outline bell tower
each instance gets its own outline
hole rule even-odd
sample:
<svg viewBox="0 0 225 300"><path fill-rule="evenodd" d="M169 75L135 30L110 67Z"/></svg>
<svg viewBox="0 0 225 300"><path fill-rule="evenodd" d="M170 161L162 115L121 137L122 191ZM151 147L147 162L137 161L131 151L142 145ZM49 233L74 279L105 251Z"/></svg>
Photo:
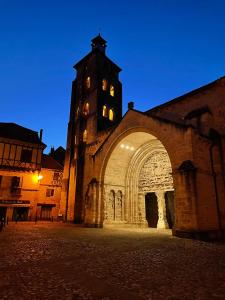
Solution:
<svg viewBox="0 0 225 300"><path fill-rule="evenodd" d="M120 68L106 56L106 51L107 43L100 34L91 40L91 50L87 55L74 65L76 72L76 77L72 84L70 116L68 125L67 142L67 146L64 170L64 174L62 198L62 211L64 211L65 219L69 221L78 220L82 222L82 210L84 199L83 187L85 183L85 161L87 161L86 155L88 147L97 143L100 135L104 135L104 132L114 128L119 123L122 118L122 86L119 77Z"/></svg>
<svg viewBox="0 0 225 300"><path fill-rule="evenodd" d="M77 75L72 88L72 100L75 111L75 118L72 115L72 122L75 119L77 129L76 128L78 138L80 143L93 143L96 139L99 132L115 125L122 119L122 88L119 79L119 72L122 70L105 55L106 45L106 41L99 35L92 40L92 48L91 52L78 62L74 67L77 72Z"/></svg>

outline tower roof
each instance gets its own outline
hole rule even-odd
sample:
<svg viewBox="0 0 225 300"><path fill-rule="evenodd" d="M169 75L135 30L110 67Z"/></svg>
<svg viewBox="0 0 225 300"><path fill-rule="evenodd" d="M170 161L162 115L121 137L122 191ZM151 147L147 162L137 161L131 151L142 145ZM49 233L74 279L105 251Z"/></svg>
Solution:
<svg viewBox="0 0 225 300"><path fill-rule="evenodd" d="M98 46L96 45L102 45L100 46L106 45L107 41L103 39L101 35L100 36L100 32L96 37L91 40L92 44L92 47L94 45Z"/></svg>
<svg viewBox="0 0 225 300"><path fill-rule="evenodd" d="M101 37L100 33L98 33L100 34L91 40L92 44L91 43L92 49L93 50L97 49L99 50L104 53L105 53L106 43L107 43L106 40L105 40Z"/></svg>
<svg viewBox="0 0 225 300"><path fill-rule="evenodd" d="M120 72L121 70L121 68L119 67L113 62L105 55L105 49L107 45L106 46L107 41L103 39L101 35L99 34L91 40L92 44L91 43L92 49L92 51L91 51L77 63L73 66L76 69L83 63L89 59L92 55L101 55L107 60L116 68L117 72Z"/></svg>

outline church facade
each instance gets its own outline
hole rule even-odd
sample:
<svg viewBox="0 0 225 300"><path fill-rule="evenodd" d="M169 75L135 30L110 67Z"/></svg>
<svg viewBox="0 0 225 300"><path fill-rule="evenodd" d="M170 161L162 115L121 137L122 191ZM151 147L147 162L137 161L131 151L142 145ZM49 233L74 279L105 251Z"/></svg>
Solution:
<svg viewBox="0 0 225 300"><path fill-rule="evenodd" d="M224 138L225 130L225 77L221 78L207 85L145 112L135 110L131 101L128 106L128 111L122 117L122 87L119 76L121 69L105 55L106 42L100 35L92 40L92 51L74 66L78 74L72 84L71 106L68 127L67 143L61 204L61 211L66 221L81 223L93 227L116 226L129 226L164 228L171 228L174 235L182 237L205 238L215 238L224 236L225 228L225 175L224 170L225 142Z"/></svg>

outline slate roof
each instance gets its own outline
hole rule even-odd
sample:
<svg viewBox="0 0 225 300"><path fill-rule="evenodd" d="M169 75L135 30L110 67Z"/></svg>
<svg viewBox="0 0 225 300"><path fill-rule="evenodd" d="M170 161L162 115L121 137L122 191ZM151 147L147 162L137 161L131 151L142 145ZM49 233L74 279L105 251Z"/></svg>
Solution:
<svg viewBox="0 0 225 300"><path fill-rule="evenodd" d="M52 157L48 155L44 154L43 153L42 160L42 168L52 169L59 170L63 170L63 166Z"/></svg>
<svg viewBox="0 0 225 300"><path fill-rule="evenodd" d="M221 77L216 80L198 88L189 92L185 94L175 98L169 101L165 102L162 104L152 108L146 111L145 113L150 115L150 114L155 112L159 110L164 107L171 105L183 100L188 97L190 97L196 95L201 92L205 91L219 83L221 81L225 79L225 76Z"/></svg>
<svg viewBox="0 0 225 300"><path fill-rule="evenodd" d="M80 65L81 64L88 60L92 55L100 55L104 56L104 58L114 66L118 73L119 72L122 70L122 69L111 60L103 53L98 49L97 48L91 51L84 57L72 67L77 70L77 69Z"/></svg>
<svg viewBox="0 0 225 300"><path fill-rule="evenodd" d="M4 137L5 138L18 140L30 143L41 144L44 146L45 146L45 144L41 142L40 138L39 137L38 132L32 130L21 126L15 123L6 123L0 122L0 137Z"/></svg>

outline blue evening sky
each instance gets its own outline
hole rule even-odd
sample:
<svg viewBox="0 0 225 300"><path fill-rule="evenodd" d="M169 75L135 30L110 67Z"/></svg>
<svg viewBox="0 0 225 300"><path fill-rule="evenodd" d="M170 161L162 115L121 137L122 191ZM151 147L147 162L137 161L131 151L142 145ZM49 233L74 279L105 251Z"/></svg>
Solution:
<svg viewBox="0 0 225 300"><path fill-rule="evenodd" d="M75 75L72 66L90 51L90 40L100 32L108 42L107 55L123 69L120 76L123 86L123 105L125 114L128 102L134 100L136 109L145 110L169 100L208 83L220 77L225 75L225 0L117 0L111 1L41 0L37 1L29 0L0 0L0 122L14 122L34 130L44 129L43 141L49 146L65 146L70 103L71 83Z"/></svg>

